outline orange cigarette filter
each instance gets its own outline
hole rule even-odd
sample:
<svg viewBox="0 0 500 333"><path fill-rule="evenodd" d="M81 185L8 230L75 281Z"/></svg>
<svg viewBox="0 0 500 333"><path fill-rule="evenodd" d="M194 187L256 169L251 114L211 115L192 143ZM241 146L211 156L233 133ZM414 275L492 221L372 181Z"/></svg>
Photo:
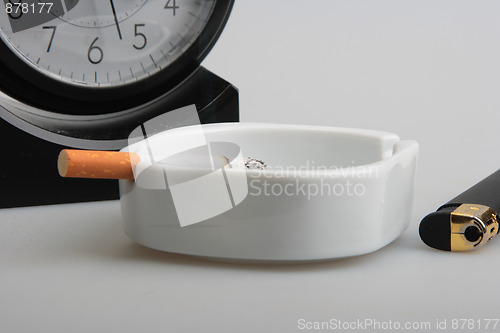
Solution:
<svg viewBox="0 0 500 333"><path fill-rule="evenodd" d="M140 156L134 153L105 151L77 150L72 150L66 149L61 151L58 160L58 169L59 173L62 177L79 178L114 179L127 179L134 180L133 169L140 160Z"/></svg>

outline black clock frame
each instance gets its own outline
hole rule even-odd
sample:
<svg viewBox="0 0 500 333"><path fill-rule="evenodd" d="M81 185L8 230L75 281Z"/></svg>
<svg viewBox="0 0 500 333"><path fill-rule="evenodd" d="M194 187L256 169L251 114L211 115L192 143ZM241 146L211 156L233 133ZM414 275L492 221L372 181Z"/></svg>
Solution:
<svg viewBox="0 0 500 333"><path fill-rule="evenodd" d="M228 19L235 0L216 0L212 13L205 26L198 37L183 54L176 59L173 63L161 71L139 81L115 87L87 87L68 84L45 75L28 65L13 52L4 42L0 41L0 90L11 97L36 108L62 114L73 115L95 115L112 113L133 108L155 99L176 86L198 68L199 65L211 49L219 37Z"/></svg>

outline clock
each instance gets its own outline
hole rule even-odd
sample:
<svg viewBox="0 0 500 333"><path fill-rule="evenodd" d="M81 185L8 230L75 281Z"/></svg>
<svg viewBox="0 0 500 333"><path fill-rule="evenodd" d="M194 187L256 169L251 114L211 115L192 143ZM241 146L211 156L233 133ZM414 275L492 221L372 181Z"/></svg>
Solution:
<svg viewBox="0 0 500 333"><path fill-rule="evenodd" d="M29 167L6 165L0 166L0 206L26 205L38 200L38 204L116 198L118 193L114 189L101 196L103 185L96 192L87 180L69 185L73 190L76 186L89 187L85 190L71 191L85 194L47 200L47 195L32 194L42 191L41 187L68 184L78 180L58 180L53 162L59 150L65 147L116 150L125 146L129 133L142 123L164 112L192 104L196 105L202 123L239 120L237 88L199 65L214 45L226 23L233 5L232 0L4 0L0 10L0 135L2 149L9 158ZM28 189L16 194L10 205L6 203L19 182L27 182ZM36 198L19 203L31 195ZM29 186L40 181L45 185Z"/></svg>

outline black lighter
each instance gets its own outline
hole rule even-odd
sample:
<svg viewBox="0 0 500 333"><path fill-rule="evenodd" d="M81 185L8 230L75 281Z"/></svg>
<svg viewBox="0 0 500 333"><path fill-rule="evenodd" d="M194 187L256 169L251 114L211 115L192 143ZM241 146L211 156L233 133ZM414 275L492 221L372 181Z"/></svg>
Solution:
<svg viewBox="0 0 500 333"><path fill-rule="evenodd" d="M494 173L447 203L442 206L435 212L428 215L421 221L419 229L420 236L423 242L429 246L438 249L448 251L466 251L474 249L485 244L498 234L499 230L500 196L500 169Z"/></svg>

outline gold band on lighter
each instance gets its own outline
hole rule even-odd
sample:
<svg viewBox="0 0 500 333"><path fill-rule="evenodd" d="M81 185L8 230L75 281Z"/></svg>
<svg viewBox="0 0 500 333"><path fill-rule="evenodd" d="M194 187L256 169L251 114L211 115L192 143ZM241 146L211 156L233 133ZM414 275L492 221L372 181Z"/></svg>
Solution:
<svg viewBox="0 0 500 333"><path fill-rule="evenodd" d="M489 207L483 205L473 204L462 204L451 213L450 223L451 231L451 251L467 251L478 247L484 245L497 235L499 228L499 222L497 219L497 213Z"/></svg>

